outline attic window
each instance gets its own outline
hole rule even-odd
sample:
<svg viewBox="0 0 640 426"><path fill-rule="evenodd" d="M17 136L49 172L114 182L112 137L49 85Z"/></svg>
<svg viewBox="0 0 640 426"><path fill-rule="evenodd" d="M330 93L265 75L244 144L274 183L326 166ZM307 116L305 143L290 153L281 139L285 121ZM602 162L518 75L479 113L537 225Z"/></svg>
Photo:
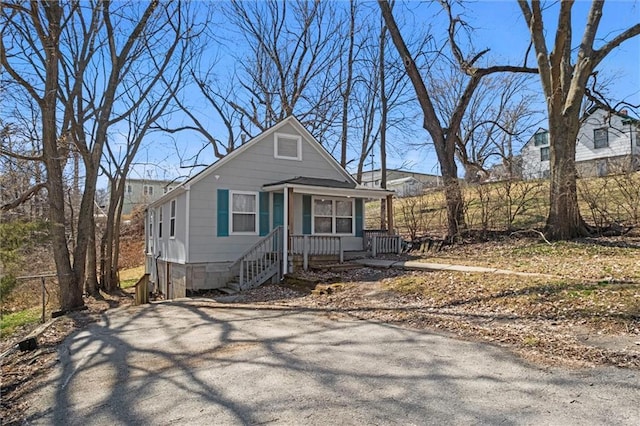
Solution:
<svg viewBox="0 0 640 426"><path fill-rule="evenodd" d="M278 159L297 160L302 160L301 145L301 137L297 135L293 135L276 133L274 143L274 158Z"/></svg>
<svg viewBox="0 0 640 426"><path fill-rule="evenodd" d="M549 143L548 132L539 132L541 133L536 133L534 136L534 145L537 146L546 145Z"/></svg>

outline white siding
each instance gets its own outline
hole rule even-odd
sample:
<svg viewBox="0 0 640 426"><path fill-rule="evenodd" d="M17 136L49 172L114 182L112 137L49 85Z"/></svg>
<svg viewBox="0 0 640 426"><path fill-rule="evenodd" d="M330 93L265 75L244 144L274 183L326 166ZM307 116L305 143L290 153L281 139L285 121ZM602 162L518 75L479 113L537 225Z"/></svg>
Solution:
<svg viewBox="0 0 640 426"><path fill-rule="evenodd" d="M619 116L615 115L609 116L609 114L602 110L597 110L586 119L583 123L578 134L576 150L576 162L589 161L599 159L616 157L630 155L632 152L632 142L630 132L630 125L622 123L623 119ZM607 128L609 146L604 148L594 148L594 129Z"/></svg>
<svg viewBox="0 0 640 426"><path fill-rule="evenodd" d="M535 179L539 179L547 177L550 169L550 164L549 160L541 161L541 148L549 148L549 144L536 146L534 141L535 137L533 136L523 147L521 151L522 165L522 171L523 179L528 180Z"/></svg>

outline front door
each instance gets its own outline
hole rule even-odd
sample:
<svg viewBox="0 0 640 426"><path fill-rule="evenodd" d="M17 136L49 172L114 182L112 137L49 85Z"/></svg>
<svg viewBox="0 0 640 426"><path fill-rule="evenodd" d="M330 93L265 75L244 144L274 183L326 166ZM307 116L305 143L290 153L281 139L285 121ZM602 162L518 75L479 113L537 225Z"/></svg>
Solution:
<svg viewBox="0 0 640 426"><path fill-rule="evenodd" d="M273 223L272 230L279 226L282 226L284 222L284 198L283 193L273 193Z"/></svg>

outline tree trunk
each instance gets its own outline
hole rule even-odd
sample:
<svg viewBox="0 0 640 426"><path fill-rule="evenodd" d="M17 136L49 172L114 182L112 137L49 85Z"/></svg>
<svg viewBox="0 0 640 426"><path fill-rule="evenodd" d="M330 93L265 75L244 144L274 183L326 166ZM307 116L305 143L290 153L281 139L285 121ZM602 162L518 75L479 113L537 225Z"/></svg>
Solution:
<svg viewBox="0 0 640 426"><path fill-rule="evenodd" d="M95 234L97 230L95 224L95 220L92 219L92 228L94 232L90 234L87 257L87 265L86 269L87 271L87 275L85 283L85 293L89 295L94 295L98 294L97 264L96 242L95 238Z"/></svg>
<svg viewBox="0 0 640 426"><path fill-rule="evenodd" d="M550 128L550 165L551 169L550 192L550 208L546 224L546 236L552 240L565 240L590 235L589 230L579 211L577 196L577 174L575 162L576 140L580 124L578 120L556 114L550 114L549 118Z"/></svg>
<svg viewBox="0 0 640 426"><path fill-rule="evenodd" d="M58 125L56 116L59 67L59 52L57 43L60 35L60 24L62 12L59 2L51 2L48 6L47 13L49 34L43 37L46 59L46 75L44 91L44 96L40 104L42 112L42 140L47 176L49 207L49 217L51 224L52 248L60 291L59 296L60 308L65 311L83 306L82 291L78 289L75 275L70 262L70 255L67 245L64 199L63 162L57 132Z"/></svg>

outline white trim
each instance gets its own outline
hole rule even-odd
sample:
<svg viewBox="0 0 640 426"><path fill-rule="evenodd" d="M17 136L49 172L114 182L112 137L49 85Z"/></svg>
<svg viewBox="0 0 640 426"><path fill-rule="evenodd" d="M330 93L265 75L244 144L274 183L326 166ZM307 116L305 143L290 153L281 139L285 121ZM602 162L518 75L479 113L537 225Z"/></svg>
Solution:
<svg viewBox="0 0 640 426"><path fill-rule="evenodd" d="M185 187L186 191L186 196L185 219L185 263L189 263L190 245L189 246L190 234L190 185Z"/></svg>
<svg viewBox="0 0 640 426"><path fill-rule="evenodd" d="M283 252L282 257L283 261L282 272L282 276L289 273L288 268L288 212L288 202L289 204L288 195L289 192L287 187L285 185L284 189L283 204L283 245Z"/></svg>
<svg viewBox="0 0 640 426"><path fill-rule="evenodd" d="M170 207L169 228L169 239L175 239L176 237L176 227L177 223L176 219L177 215L177 199L173 199L170 203Z"/></svg>
<svg viewBox="0 0 640 426"><path fill-rule="evenodd" d="M229 235L259 235L259 192L255 191L251 191L229 190ZM254 213L255 217L254 226L255 232L234 232L233 229L233 195L237 194L252 195L255 197L255 209ZM250 213L244 212L245 215ZM236 213L242 214L242 212L238 212Z"/></svg>
<svg viewBox="0 0 640 426"><path fill-rule="evenodd" d="M254 145L276 132L280 129L288 124L294 127L301 134L303 139L323 157L327 162L331 166L345 178L349 182L356 184L354 178L344 169L297 119L292 115L272 127L264 131L257 136L225 156L175 188L174 191L169 192L149 205L154 206L167 200L171 197L179 195L180 191L184 191L184 186L188 184L193 184L203 179L207 176L211 174L222 166L235 158Z"/></svg>
<svg viewBox="0 0 640 426"><path fill-rule="evenodd" d="M159 240L163 238L164 238L162 232L162 225L164 217L163 214L163 209L164 205L161 205L156 208L157 218L157 224L158 222L156 234L158 239Z"/></svg>
<svg viewBox="0 0 640 426"><path fill-rule="evenodd" d="M311 202L311 235L326 236L355 236L355 222L356 218L355 205L355 198L339 197L319 197L313 196ZM331 216L332 224L332 233L315 233L315 200L327 200L332 201L332 212ZM346 218L346 216L337 216L336 201L349 201L351 204L351 221L352 225L350 233L340 233L336 232L337 228L336 221L337 217ZM324 218L329 216L320 216Z"/></svg>
<svg viewBox="0 0 640 426"><path fill-rule="evenodd" d="M313 195L319 195L333 197L371 198L376 199L384 198L389 195L394 195L395 191L361 187L353 188L338 188L324 187L287 183L285 184L263 186L262 190L269 192L279 192L286 188L292 188L295 193L299 193Z"/></svg>
<svg viewBox="0 0 640 426"><path fill-rule="evenodd" d="M302 161L302 138L300 135L281 133L276 132L274 135L274 159L280 159L289 160ZM297 156L295 157L286 156L278 155L279 140L280 138L287 139L291 139L296 141L297 147Z"/></svg>

